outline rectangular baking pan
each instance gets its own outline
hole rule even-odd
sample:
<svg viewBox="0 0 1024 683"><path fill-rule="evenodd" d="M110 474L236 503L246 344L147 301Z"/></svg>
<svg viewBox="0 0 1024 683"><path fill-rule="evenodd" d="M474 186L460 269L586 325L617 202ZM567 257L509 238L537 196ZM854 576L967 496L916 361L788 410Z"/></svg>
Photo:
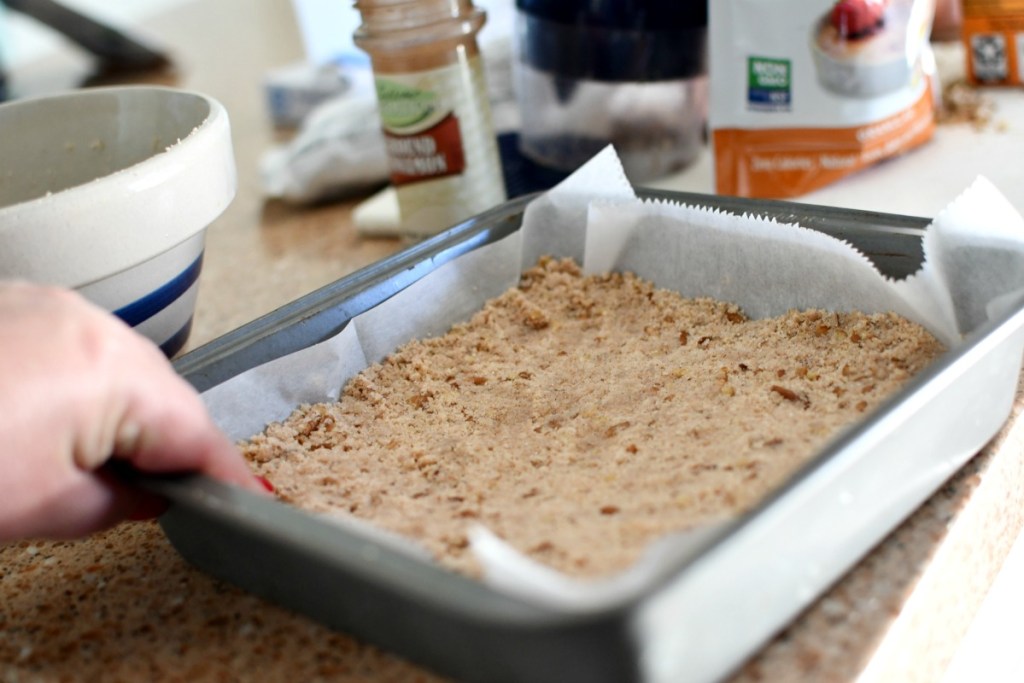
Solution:
<svg viewBox="0 0 1024 683"><path fill-rule="evenodd" d="M963 345L943 356L860 424L842 435L755 509L704 540L691 556L682 558L634 598L587 611L561 611L523 601L275 501L261 499L201 476L144 481L174 503L160 522L176 550L200 569L335 628L355 635L461 681L559 683L714 681L730 673L834 582L938 488L985 443L956 427L969 420L993 436L1010 413L1024 346L1024 310L1020 305L972 333ZM510 202L322 288L177 359L176 370L201 391L257 365L324 340L343 328L352 317L373 307L451 259L518 230L529 196ZM901 278L920 268L926 219L791 203L640 190L637 194L795 222L846 240L864 252L885 274Z"/></svg>

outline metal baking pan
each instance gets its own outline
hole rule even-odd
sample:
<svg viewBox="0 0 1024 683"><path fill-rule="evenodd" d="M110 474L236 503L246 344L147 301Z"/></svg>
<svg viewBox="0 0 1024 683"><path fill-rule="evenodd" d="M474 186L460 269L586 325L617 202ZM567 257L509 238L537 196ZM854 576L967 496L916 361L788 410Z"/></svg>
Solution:
<svg viewBox="0 0 1024 683"><path fill-rule="evenodd" d="M461 681L507 682L712 681L728 675L852 566L985 444L962 436L956 425L971 420L993 436L1010 413L1024 346L1024 310L1020 306L974 331L962 345L942 357L858 426L846 432L752 511L705 539L694 554L679 561L634 598L589 611L561 611L526 602L275 501L262 499L203 477L145 481L174 503L160 522L177 551L200 569L335 628L355 635ZM370 309L447 261L518 229L529 196L510 202L303 297L176 360L176 369L199 390L210 388L254 366L321 341L341 330L353 316ZM791 203L640 190L641 196L693 203L793 222L842 238L862 250L886 274L902 278L920 267L925 219Z"/></svg>

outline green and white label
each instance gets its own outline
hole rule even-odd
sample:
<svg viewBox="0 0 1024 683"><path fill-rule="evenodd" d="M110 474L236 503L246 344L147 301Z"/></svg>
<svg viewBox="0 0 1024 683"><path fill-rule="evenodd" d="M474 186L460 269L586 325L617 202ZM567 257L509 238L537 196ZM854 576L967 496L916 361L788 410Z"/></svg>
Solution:
<svg viewBox="0 0 1024 683"><path fill-rule="evenodd" d="M782 110L788 110L792 103L791 87L792 79L792 67L791 60L748 56L748 75L747 100L749 107L757 109Z"/></svg>
<svg viewBox="0 0 1024 683"><path fill-rule="evenodd" d="M417 126L432 117L439 109L438 97L435 92L410 86L387 78L377 78L375 83L377 92L382 123L388 129L401 130Z"/></svg>

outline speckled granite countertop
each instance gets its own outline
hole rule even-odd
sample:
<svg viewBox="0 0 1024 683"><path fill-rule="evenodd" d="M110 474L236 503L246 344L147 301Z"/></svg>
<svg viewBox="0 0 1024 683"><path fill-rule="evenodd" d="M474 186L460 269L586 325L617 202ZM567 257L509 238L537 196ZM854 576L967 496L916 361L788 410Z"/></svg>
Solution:
<svg viewBox="0 0 1024 683"><path fill-rule="evenodd" d="M86 680L122 681L428 681L443 680L395 657L325 628L199 573L180 559L155 523L133 523L80 542L21 542L0 550L0 676L4 682ZM1024 425L1019 421L1022 397L1019 392L1013 420L985 452L978 456L848 575L742 668L733 681L850 681L867 674L867 680L932 681L940 679L1022 524Z"/></svg>
<svg viewBox="0 0 1024 683"><path fill-rule="evenodd" d="M154 523L130 523L81 542L24 542L0 548L0 681L102 680L107 681L431 681L440 679L397 658L338 634L197 572L182 561ZM1020 415L1024 398L1019 391L1013 416L999 436L889 538L736 674L735 681L846 681L855 680L933 681L941 678L1021 528L1024 505L1024 428ZM208 0L171 9L149 28L174 49L178 72L165 78L167 83L205 91L224 101L232 119L241 186L236 201L211 230L191 348L201 344L399 248L394 240L363 240L351 229L352 202L301 211L261 201L255 172L260 154L274 138L267 124L259 81L265 68L293 62L301 50L288 1ZM916 203L889 189L877 197L882 205L871 205L872 180L861 177L810 201L927 215L940 190L930 187ZM665 186L698 190L707 179L706 160ZM41 66L34 75L41 83L76 68L72 62L57 60ZM932 158L973 133L958 130L943 137L925 156ZM900 176L899 161L887 165L881 177ZM1009 147L1014 138L983 143ZM1020 207L1024 197L1010 197Z"/></svg>

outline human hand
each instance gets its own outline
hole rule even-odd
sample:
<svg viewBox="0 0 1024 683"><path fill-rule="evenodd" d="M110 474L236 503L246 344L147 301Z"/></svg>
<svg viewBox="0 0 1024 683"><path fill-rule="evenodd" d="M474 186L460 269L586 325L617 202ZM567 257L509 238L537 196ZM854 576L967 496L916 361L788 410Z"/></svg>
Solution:
<svg viewBox="0 0 1024 683"><path fill-rule="evenodd" d="M258 492L263 490L231 442L214 426L196 392L176 373L158 348L115 318L68 290L10 282L0 284L0 477L0 542L29 537L67 538L86 535L120 521L154 512L155 497L124 485L100 469L110 457L126 460L137 470L153 473L196 471Z"/></svg>

